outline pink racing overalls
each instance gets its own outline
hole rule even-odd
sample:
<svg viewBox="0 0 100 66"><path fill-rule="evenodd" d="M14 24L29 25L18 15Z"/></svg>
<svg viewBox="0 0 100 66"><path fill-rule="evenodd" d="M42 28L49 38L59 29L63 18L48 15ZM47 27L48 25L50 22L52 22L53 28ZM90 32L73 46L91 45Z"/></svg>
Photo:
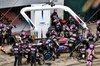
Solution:
<svg viewBox="0 0 100 66"><path fill-rule="evenodd" d="M90 62L90 66L92 66L92 63L94 54L94 50L89 48L87 51L88 55L87 60L87 64L86 65L88 66Z"/></svg>

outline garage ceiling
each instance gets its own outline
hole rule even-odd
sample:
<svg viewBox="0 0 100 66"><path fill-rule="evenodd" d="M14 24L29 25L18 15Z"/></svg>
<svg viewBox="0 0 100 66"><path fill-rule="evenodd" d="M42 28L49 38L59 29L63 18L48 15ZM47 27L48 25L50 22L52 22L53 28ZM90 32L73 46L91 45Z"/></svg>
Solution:
<svg viewBox="0 0 100 66"><path fill-rule="evenodd" d="M0 8L6 8L19 6L29 5L34 4L41 4L46 2L50 2L50 0L0 0ZM52 0L53 2L57 2L57 0Z"/></svg>

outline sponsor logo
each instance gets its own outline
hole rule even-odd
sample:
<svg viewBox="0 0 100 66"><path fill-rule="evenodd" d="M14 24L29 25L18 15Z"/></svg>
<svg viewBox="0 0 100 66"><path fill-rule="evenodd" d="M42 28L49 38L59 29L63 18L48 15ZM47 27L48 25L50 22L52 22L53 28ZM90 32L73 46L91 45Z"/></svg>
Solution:
<svg viewBox="0 0 100 66"><path fill-rule="evenodd" d="M40 24L45 24L45 22L40 22Z"/></svg>
<svg viewBox="0 0 100 66"><path fill-rule="evenodd" d="M81 25L84 25L84 23L81 23Z"/></svg>
<svg viewBox="0 0 100 66"><path fill-rule="evenodd" d="M45 26L47 24L44 22L39 22L39 26Z"/></svg>

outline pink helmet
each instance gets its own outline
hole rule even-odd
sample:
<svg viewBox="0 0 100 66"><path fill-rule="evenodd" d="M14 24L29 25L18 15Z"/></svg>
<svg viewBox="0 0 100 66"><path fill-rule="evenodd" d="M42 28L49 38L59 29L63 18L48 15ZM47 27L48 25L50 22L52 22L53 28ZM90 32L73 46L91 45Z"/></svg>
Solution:
<svg viewBox="0 0 100 66"><path fill-rule="evenodd" d="M54 32L55 35L57 35L57 32Z"/></svg>
<svg viewBox="0 0 100 66"><path fill-rule="evenodd" d="M22 40L21 43L24 43Z"/></svg>
<svg viewBox="0 0 100 66"><path fill-rule="evenodd" d="M76 34L73 34L74 37L76 37Z"/></svg>
<svg viewBox="0 0 100 66"><path fill-rule="evenodd" d="M56 18L54 21L55 22L57 22Z"/></svg>
<svg viewBox="0 0 100 66"><path fill-rule="evenodd" d="M93 49L94 47L93 43L92 45L91 43L90 48Z"/></svg>
<svg viewBox="0 0 100 66"><path fill-rule="evenodd" d="M70 27L70 29L74 28L75 26L73 23Z"/></svg>
<svg viewBox="0 0 100 66"><path fill-rule="evenodd" d="M55 12L57 12L56 8L54 11Z"/></svg>
<svg viewBox="0 0 100 66"><path fill-rule="evenodd" d="M28 37L26 36L22 37L24 38Z"/></svg>
<svg viewBox="0 0 100 66"><path fill-rule="evenodd" d="M58 21L57 25L61 25L60 21L59 23Z"/></svg>
<svg viewBox="0 0 100 66"><path fill-rule="evenodd" d="M87 30L86 33L90 33L91 31L92 30Z"/></svg>
<svg viewBox="0 0 100 66"><path fill-rule="evenodd" d="M82 46L83 46L83 44L79 45Z"/></svg>
<svg viewBox="0 0 100 66"><path fill-rule="evenodd" d="M25 33L26 32L22 32L23 36Z"/></svg>
<svg viewBox="0 0 100 66"><path fill-rule="evenodd" d="M31 48L31 46L27 46L30 48Z"/></svg>
<svg viewBox="0 0 100 66"><path fill-rule="evenodd" d="M86 32L87 33L89 33L88 29Z"/></svg>
<svg viewBox="0 0 100 66"><path fill-rule="evenodd" d="M16 43L16 47L17 46L20 44Z"/></svg>
<svg viewBox="0 0 100 66"><path fill-rule="evenodd" d="M0 24L1 27L3 25L1 24Z"/></svg>
<svg viewBox="0 0 100 66"><path fill-rule="evenodd" d="M100 23L100 19L99 21L98 19L97 24Z"/></svg>
<svg viewBox="0 0 100 66"><path fill-rule="evenodd" d="M45 43L45 41L42 42Z"/></svg>
<svg viewBox="0 0 100 66"><path fill-rule="evenodd" d="M70 30L68 26L64 29L69 30Z"/></svg>

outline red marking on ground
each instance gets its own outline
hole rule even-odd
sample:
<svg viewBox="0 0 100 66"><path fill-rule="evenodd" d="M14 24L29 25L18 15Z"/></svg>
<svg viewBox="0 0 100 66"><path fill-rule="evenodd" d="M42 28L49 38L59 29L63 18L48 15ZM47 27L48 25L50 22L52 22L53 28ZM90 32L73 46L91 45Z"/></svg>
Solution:
<svg viewBox="0 0 100 66"><path fill-rule="evenodd" d="M98 23L96 22L92 23L86 23L86 25L94 24Z"/></svg>
<svg viewBox="0 0 100 66"><path fill-rule="evenodd" d="M16 33L12 33L12 35L20 34L22 32L18 32ZM30 33L32 31L27 31L24 33Z"/></svg>

